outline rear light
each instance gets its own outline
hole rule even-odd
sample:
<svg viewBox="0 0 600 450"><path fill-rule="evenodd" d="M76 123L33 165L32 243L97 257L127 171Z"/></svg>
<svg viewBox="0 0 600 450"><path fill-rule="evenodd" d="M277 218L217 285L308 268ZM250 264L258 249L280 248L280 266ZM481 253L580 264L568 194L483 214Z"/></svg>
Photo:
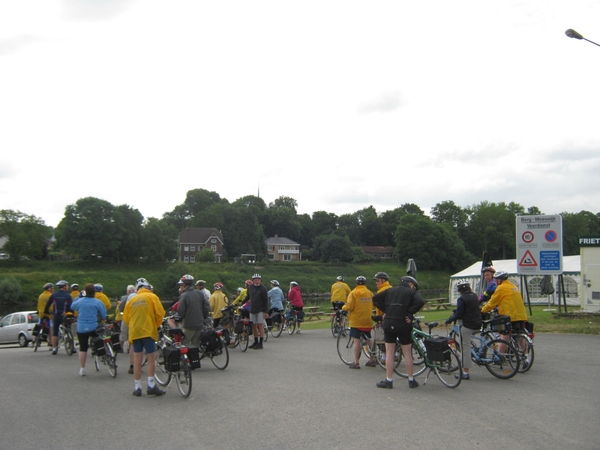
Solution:
<svg viewBox="0 0 600 450"><path fill-rule="evenodd" d="M528 337L531 339L534 339L535 334L533 333L528 333Z"/></svg>
<svg viewBox="0 0 600 450"><path fill-rule="evenodd" d="M180 353L185 354L189 353L188 352L188 348L186 347L181 347L180 349Z"/></svg>
<svg viewBox="0 0 600 450"><path fill-rule="evenodd" d="M455 340L453 339L448 339L448 344L455 344Z"/></svg>
<svg viewBox="0 0 600 450"><path fill-rule="evenodd" d="M223 332L224 331L221 330L217 331L217 335L221 337L222 335L223 337Z"/></svg>

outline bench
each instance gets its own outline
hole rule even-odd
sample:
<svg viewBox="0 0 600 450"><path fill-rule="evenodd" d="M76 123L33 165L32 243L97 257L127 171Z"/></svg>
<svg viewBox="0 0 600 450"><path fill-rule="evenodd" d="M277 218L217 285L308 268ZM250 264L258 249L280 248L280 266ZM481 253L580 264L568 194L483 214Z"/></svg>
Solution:
<svg viewBox="0 0 600 450"><path fill-rule="evenodd" d="M320 320L320 316L326 313L319 311L318 312L318 307L304 307L303 310L305 316L305 320L310 321L308 320L312 320L312 318L317 318L315 319Z"/></svg>
<svg viewBox="0 0 600 450"><path fill-rule="evenodd" d="M447 310L449 306L453 306L450 302L446 302L446 298L438 298L436 299L424 299L425 303L424 308L427 310L433 310L434 308L438 311L442 309Z"/></svg>

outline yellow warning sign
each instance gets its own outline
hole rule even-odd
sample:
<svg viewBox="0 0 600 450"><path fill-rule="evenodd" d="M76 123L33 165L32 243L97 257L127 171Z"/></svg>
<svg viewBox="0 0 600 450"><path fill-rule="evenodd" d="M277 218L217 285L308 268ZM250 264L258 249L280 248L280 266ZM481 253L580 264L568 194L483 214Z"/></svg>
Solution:
<svg viewBox="0 0 600 450"><path fill-rule="evenodd" d="M527 250L522 258L519 263L519 266L528 267L535 267L538 265L535 259L529 250Z"/></svg>

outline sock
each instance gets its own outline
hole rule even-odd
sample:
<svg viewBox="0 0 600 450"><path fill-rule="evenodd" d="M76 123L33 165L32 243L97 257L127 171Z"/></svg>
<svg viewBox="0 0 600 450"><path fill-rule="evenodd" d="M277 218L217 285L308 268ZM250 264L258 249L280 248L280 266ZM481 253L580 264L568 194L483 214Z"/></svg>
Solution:
<svg viewBox="0 0 600 450"><path fill-rule="evenodd" d="M155 379L152 375L152 377L149 376L148 379L148 386L149 388L153 388L155 385Z"/></svg>
<svg viewBox="0 0 600 450"><path fill-rule="evenodd" d="M254 344L258 344L258 338L254 337Z"/></svg>
<svg viewBox="0 0 600 450"><path fill-rule="evenodd" d="M263 338L260 338L259 340L259 344L262 345L263 343Z"/></svg>
<svg viewBox="0 0 600 450"><path fill-rule="evenodd" d="M141 389L141 380L134 380L134 390Z"/></svg>
<svg viewBox="0 0 600 450"><path fill-rule="evenodd" d="M414 377L409 377L409 381L414 381Z"/></svg>
<svg viewBox="0 0 600 450"><path fill-rule="evenodd" d="M393 379L387 378L386 379L387 381L392 382L393 382Z"/></svg>

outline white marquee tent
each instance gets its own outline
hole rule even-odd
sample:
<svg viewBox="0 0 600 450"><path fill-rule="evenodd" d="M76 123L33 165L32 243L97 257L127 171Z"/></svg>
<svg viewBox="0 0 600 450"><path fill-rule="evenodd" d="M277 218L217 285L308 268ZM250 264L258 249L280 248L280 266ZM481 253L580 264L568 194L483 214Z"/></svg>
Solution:
<svg viewBox="0 0 600 450"><path fill-rule="evenodd" d="M564 288L568 305L581 305L580 292L579 294L581 274L581 261L579 255L563 257L563 276ZM451 303L455 305L459 295L456 290L456 284L462 280L470 282L473 292L479 292L479 287L481 276L482 261L477 262L450 277L449 290L449 298ZM541 295L541 283L543 276L539 275L529 275L526 277L528 286L529 298L531 304L545 304L558 305L558 275L553 275L552 280L555 292L549 296ZM516 259L494 261L493 267L497 270L502 270L508 272L510 281L520 289L527 304L527 299L525 298L526 292L521 286L521 276L517 272L517 263ZM561 303L563 302L561 289Z"/></svg>

